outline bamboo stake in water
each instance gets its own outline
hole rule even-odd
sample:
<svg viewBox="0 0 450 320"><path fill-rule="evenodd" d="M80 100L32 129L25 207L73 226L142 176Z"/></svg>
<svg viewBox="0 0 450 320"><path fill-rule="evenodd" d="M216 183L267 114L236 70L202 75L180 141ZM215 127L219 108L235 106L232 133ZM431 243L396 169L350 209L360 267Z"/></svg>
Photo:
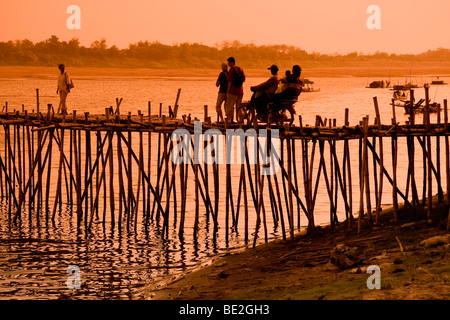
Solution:
<svg viewBox="0 0 450 320"><path fill-rule="evenodd" d="M384 174L382 169L384 164L384 160L383 143L382 137L380 133L378 133L379 137L379 143L380 163L380 167L379 186L378 193L376 199L376 219L375 223L378 224L379 222L381 207L381 203L383 188L383 178ZM376 114L377 123L378 127L378 130L382 130L380 114L378 104L377 97L373 98Z"/></svg>
<svg viewBox="0 0 450 320"><path fill-rule="evenodd" d="M444 102L444 118L445 138L446 161L446 166L447 196L447 204L449 212L448 215L447 225L446 230L449 231L450 229L450 198L449 194L450 190L450 158L449 154L450 150L449 151L448 126L448 112L447 99L445 99Z"/></svg>
<svg viewBox="0 0 450 320"><path fill-rule="evenodd" d="M398 144L396 132L395 130L392 134L392 140L391 144L392 148L392 156L393 178L392 192L393 200L393 208L394 222L397 223L398 221L397 214L398 216L398 201L396 187L397 189L397 158L398 150L397 152ZM392 98L392 109L393 115L392 122L392 126L397 126L396 119L394 100Z"/></svg>
<svg viewBox="0 0 450 320"><path fill-rule="evenodd" d="M436 178L438 186L438 201L441 203L443 200L443 195L441 181L441 164L440 157L441 159L440 152L440 136L436 134L436 170L437 170L436 174ZM441 110L440 107L437 113L437 124L440 125L441 123Z"/></svg>
<svg viewBox="0 0 450 320"><path fill-rule="evenodd" d="M127 200L128 204L127 203L128 208L127 217L127 231L129 231L130 224L130 220L132 217L133 210L132 203L133 194L132 177L132 157L131 153L132 143L132 137L131 132L128 128L128 145L127 149L128 153L127 152L128 158L127 156L128 161L127 164L128 170L127 175L128 179L128 196ZM128 124L130 124L130 120L131 116L129 114L128 116Z"/></svg>
<svg viewBox="0 0 450 320"><path fill-rule="evenodd" d="M149 130L148 135L148 144L147 151L148 149L147 162L147 168L149 180L148 179L147 200L146 216L145 225L147 226L149 221L150 213L150 200L151 192L150 188L151 180L150 181L151 173L151 151L152 147L151 134L151 130ZM148 105L148 117L149 115L148 123L150 129L151 123L151 103L149 100Z"/></svg>
<svg viewBox="0 0 450 320"><path fill-rule="evenodd" d="M54 206L52 214L52 221L54 221L56 212L57 202L58 199L61 199L62 172L62 168L64 163L64 129L61 129L60 143L59 148L60 146L60 157L59 161L58 174L57 187Z"/></svg>
<svg viewBox="0 0 450 320"><path fill-rule="evenodd" d="M351 168L351 164L348 139L345 139L344 144L344 153L346 157L347 164L344 163L344 167L347 165L347 169L348 181L349 182L348 187L349 193L348 191L349 197L349 227L351 227L353 218L353 200L352 181ZM345 126L349 126L349 110L347 107L345 110Z"/></svg>
<svg viewBox="0 0 450 320"><path fill-rule="evenodd" d="M427 166L428 172L427 170L428 180L428 194L427 215L427 219L430 219L431 215L432 207L432 182L431 167L432 163L431 154L431 138L429 134L428 134L426 138L427 140L428 159ZM429 85L424 85L425 89L426 109L426 121L427 133L429 133L430 127L430 116L429 93Z"/></svg>
<svg viewBox="0 0 450 320"><path fill-rule="evenodd" d="M360 164L360 206L358 220L358 234L360 234L361 230L362 221L362 217L364 213L364 206L363 202L364 192L364 188L366 184L365 181L366 176L365 174L366 170L367 154L367 118L364 118L363 123L363 144L362 148L363 152L362 158Z"/></svg>
<svg viewBox="0 0 450 320"><path fill-rule="evenodd" d="M50 129L50 138L48 146L49 154L48 164L47 177L46 189L45 204L46 220L48 220L48 211L50 210L49 197L50 187L51 175L51 171L52 163L51 165L52 152L52 148L53 144L52 144L54 137L54 129Z"/></svg>
<svg viewBox="0 0 450 320"><path fill-rule="evenodd" d="M292 186L292 165L291 167L292 162L291 141L288 139L286 140L287 144L287 154L288 160L287 158L288 164L288 178L289 182L288 186L289 198L289 210L290 216L289 214L290 226L290 232L291 240L295 239L294 238L294 217L293 219L294 214L293 207Z"/></svg>
<svg viewBox="0 0 450 320"><path fill-rule="evenodd" d="M110 204L111 224L111 228L113 229L115 225L115 203L114 182L114 173L113 152L113 136L114 132L112 131L111 131L108 138L109 142L109 147L111 150L109 156L109 175L110 189L109 187L110 193Z"/></svg>

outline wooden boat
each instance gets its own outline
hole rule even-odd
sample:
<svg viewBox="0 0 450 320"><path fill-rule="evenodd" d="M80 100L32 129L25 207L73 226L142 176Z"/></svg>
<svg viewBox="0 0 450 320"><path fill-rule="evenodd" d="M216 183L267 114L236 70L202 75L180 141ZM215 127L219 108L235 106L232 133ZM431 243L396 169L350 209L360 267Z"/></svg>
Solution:
<svg viewBox="0 0 450 320"><path fill-rule="evenodd" d="M308 79L304 78L301 79L303 83L302 93L305 92L316 92L320 91L320 88L315 90L313 86L314 82Z"/></svg>
<svg viewBox="0 0 450 320"><path fill-rule="evenodd" d="M437 80L433 80L431 81L431 85L446 85L449 83L443 82L445 81L439 79L439 77L437 77Z"/></svg>
<svg viewBox="0 0 450 320"><path fill-rule="evenodd" d="M412 88L418 88L418 85L414 84L410 82L403 85L394 85L392 88L392 90L397 91L403 91L410 90Z"/></svg>
<svg viewBox="0 0 450 320"><path fill-rule="evenodd" d="M378 80L379 81L374 81L370 83L368 87L365 88L389 88L390 85L390 81Z"/></svg>
<svg viewBox="0 0 450 320"><path fill-rule="evenodd" d="M426 112L426 108L425 99L420 99L418 102L413 104L413 109L414 113L424 113ZM409 101L400 101L394 104L396 107L400 107L404 108L406 114L410 114L411 112L411 102ZM436 113L440 111L442 106L438 103L434 102L429 104L429 112L432 113Z"/></svg>
<svg viewBox="0 0 450 320"><path fill-rule="evenodd" d="M393 99L396 100L405 101L409 98L408 97L409 92L405 90L404 91L398 90L393 92Z"/></svg>

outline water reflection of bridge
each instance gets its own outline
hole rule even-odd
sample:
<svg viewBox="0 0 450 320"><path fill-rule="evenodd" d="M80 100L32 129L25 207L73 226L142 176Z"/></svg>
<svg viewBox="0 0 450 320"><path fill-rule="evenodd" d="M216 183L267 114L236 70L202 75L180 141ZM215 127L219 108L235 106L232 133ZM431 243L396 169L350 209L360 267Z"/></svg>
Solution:
<svg viewBox="0 0 450 320"><path fill-rule="evenodd" d="M173 163L170 155L175 146L171 136L175 129L183 129L194 135L194 119L184 116L180 119L162 115L162 105L158 115L152 115L150 102L146 116L139 111L137 115L120 115L119 102L116 111L108 107L103 115L78 115L75 111L67 116L55 115L50 104L43 113L37 103L37 111L10 110L5 106L0 114L1 131L0 160L0 196L8 201L8 217L15 223L25 215L32 221L32 211L36 212L35 220L53 221L63 202L74 207L79 227L89 231L93 221L109 222L113 228L126 229L135 228L139 220L146 225L155 220L162 221L162 237L169 237L169 224L177 227L179 237L184 237L188 188L195 193L194 233L198 232L200 215L204 213L214 226L214 238L219 228L219 221L224 222L226 241L231 231L244 223L245 241L250 241L249 209L256 213L254 242L262 229L267 240L268 234L266 222L272 218L274 225L281 226L283 238L293 237L295 229L299 227L301 216L306 216L309 232L315 229L314 213L319 186L325 184L328 199L319 199L330 203L330 225L337 223L337 204L343 203L346 220L360 232L362 225L379 223L384 183L392 185L393 216L396 221L399 208L399 196L413 216L418 210L425 210L428 218L432 217L433 185L437 186L438 200L450 203L449 199L444 200L444 188L448 191L450 183L449 134L447 100L444 101L443 122L439 111L436 123L430 123L429 111L425 113L422 124L415 123L415 115L411 112L408 123L397 124L394 107L391 124L380 124L377 98L373 98L376 114L373 125L369 123L369 117L364 117L358 125L350 126L346 108L344 125L338 127L335 119L324 119L317 115L315 125L304 125L299 115L299 125L278 127L255 123L252 129L267 129L268 135L275 129L279 130L280 152L255 140L258 152L264 152L277 161L280 169L276 175L263 174L264 165L258 156L255 164L249 162L249 141L245 141L245 160L240 166L238 190L232 188L231 164L221 165L214 163ZM397 163L399 138L405 141L407 146L407 178L405 191L400 190L397 183L398 169ZM224 133L227 129L239 129L239 125L212 124L205 108L202 130L214 129ZM226 208L219 208L219 189L223 184L225 178ZM359 179L359 200L353 199L352 177ZM359 141L359 154L350 154L349 140ZM423 179L416 179L418 162L423 170ZM352 167L350 157L358 157L359 168ZM383 143L388 138L391 142L391 150L383 150ZM384 161L384 151L390 151L391 161ZM205 147L218 138L211 135L210 141L202 141ZM99 201L103 202L103 216L99 215ZM441 173L441 161L445 161L445 172ZM423 152L418 160L415 148ZM157 147L151 143L157 135ZM151 165L156 158L156 169ZM432 149L431 139L436 140ZM374 210L371 201L375 197ZM356 201L360 207L353 208ZM419 197L419 188L424 192ZM445 178L446 186L441 185Z"/></svg>

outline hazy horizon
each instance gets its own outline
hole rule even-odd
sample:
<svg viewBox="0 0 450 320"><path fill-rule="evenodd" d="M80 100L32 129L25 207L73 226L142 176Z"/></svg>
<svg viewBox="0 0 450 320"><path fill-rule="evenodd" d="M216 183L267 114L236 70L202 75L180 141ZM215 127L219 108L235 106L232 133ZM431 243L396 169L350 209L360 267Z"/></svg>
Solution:
<svg viewBox="0 0 450 320"><path fill-rule="evenodd" d="M324 1L309 1L283 0L276 2L250 0L245 2L233 0L224 3L202 0L183 1L177 0L168 0L161 2L136 0L108 2L104 0L93 1L79 0L75 3L67 1L44 0L37 2L28 0L0 3L0 41L27 39L36 42L55 34L63 41L68 41L75 37L79 39L81 45L86 46L97 40L106 39L109 46L115 45L120 49L126 48L131 44L141 41L158 42L170 45L182 43L197 43L212 46L224 41L237 41L258 45L291 45L309 52L319 52L325 54L359 52L366 54L380 52L403 54L415 54L439 48L450 48L450 38L442 36L442 30L450 30L450 20L446 18L450 8L450 2L442 0L431 0L426 2L415 0L402 0L392 1L384 0L370 1L364 0ZM70 15L66 11L72 3L80 7L80 29L69 30L66 23ZM365 25L371 14L366 12L370 5L377 5L380 9L380 29L371 30Z"/></svg>

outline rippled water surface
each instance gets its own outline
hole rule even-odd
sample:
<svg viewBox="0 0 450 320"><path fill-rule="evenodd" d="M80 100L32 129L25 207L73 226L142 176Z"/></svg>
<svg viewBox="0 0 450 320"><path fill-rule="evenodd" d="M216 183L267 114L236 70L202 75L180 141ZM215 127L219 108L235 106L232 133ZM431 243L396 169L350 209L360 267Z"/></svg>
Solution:
<svg viewBox="0 0 450 320"><path fill-rule="evenodd" d="M63 202L54 223L45 219L45 210L24 211L18 224L12 224L8 216L8 204L4 199L0 204L0 299L142 299L139 289L148 284L179 272L184 271L229 248L240 248L245 246L243 239L243 222L236 232L232 232L227 246L224 239L224 227L219 228L217 242L212 237L212 221L203 213L200 218L200 230L195 238L192 228L194 211L194 190L188 186L186 231L184 240L178 239L176 226L171 226L167 239L161 239L161 223L154 219L148 228L143 228L140 218L135 228L118 230L117 225L113 230L108 219L105 224L96 219L91 233L86 234L83 228L77 228L74 209ZM215 77L180 77L135 78L127 77L106 79L99 77L74 79L76 87L68 98L69 112L76 108L78 115L88 111L92 114L103 113L106 107L115 106L115 97L122 98L121 114L141 110L146 115L149 100L152 104L152 112L157 113L161 102L163 113L167 114L167 107L174 104L178 88L182 88L179 112L203 119L203 106L208 105L209 114L213 116L216 96ZM356 125L364 116L369 115L372 123L374 118L373 96L377 96L383 124L390 124L392 116L391 91L387 89L365 89L368 79L347 77L343 78L312 78L320 92L302 94L296 108L297 114L302 116L303 124L313 125L316 115L337 120L337 125L343 125L345 108L349 108L350 125ZM39 88L41 105L51 104L58 106L58 98L55 94L56 81L24 78L12 79L0 79L0 101L2 106L7 100L9 110L25 108L30 111L36 107L36 88ZM330 210L326 188L320 188L315 211L317 224L328 223ZM406 145L400 137L399 144L399 188L404 190L406 181ZM66 272L69 265L77 265L81 271L81 290L68 290L66 282L69 276ZM354 202L353 207L357 209L358 189L357 172L358 164L358 142L353 140L350 144L355 178L353 182ZM432 100L439 102L450 97L450 86L432 86L430 92ZM268 238L275 238L281 235L280 227L274 227L270 220L271 213L267 211L268 221ZM220 187L220 225L224 226L225 185ZM236 165L232 167L232 188L237 195L240 166ZM249 87L265 80L264 78L249 78L246 83L244 100L250 97ZM392 190L386 181L383 193L383 205L390 205ZM390 168L390 141L384 141L386 167ZM255 213L251 210L249 219L250 233L254 231ZM401 109L396 109L397 122L404 122L406 117ZM339 220L345 218L343 204L338 202ZM4 135L0 133L0 152L4 153ZM416 77L418 83L430 81L431 77ZM416 98L423 97L423 89L416 89ZM99 215L104 210L103 198L99 203ZM403 83L405 78L393 79L393 83ZM302 215L300 225L306 226L306 218ZM57 168L57 157L51 165ZM150 179L156 180L155 169ZM421 156L418 146L416 150L419 160ZM193 186L193 174L188 183ZM436 121L436 115L432 115L432 121ZM157 143L157 135L151 138ZM222 167L221 178L225 182ZM342 150L342 145L338 144L338 150ZM55 187L51 186L51 195Z"/></svg>

